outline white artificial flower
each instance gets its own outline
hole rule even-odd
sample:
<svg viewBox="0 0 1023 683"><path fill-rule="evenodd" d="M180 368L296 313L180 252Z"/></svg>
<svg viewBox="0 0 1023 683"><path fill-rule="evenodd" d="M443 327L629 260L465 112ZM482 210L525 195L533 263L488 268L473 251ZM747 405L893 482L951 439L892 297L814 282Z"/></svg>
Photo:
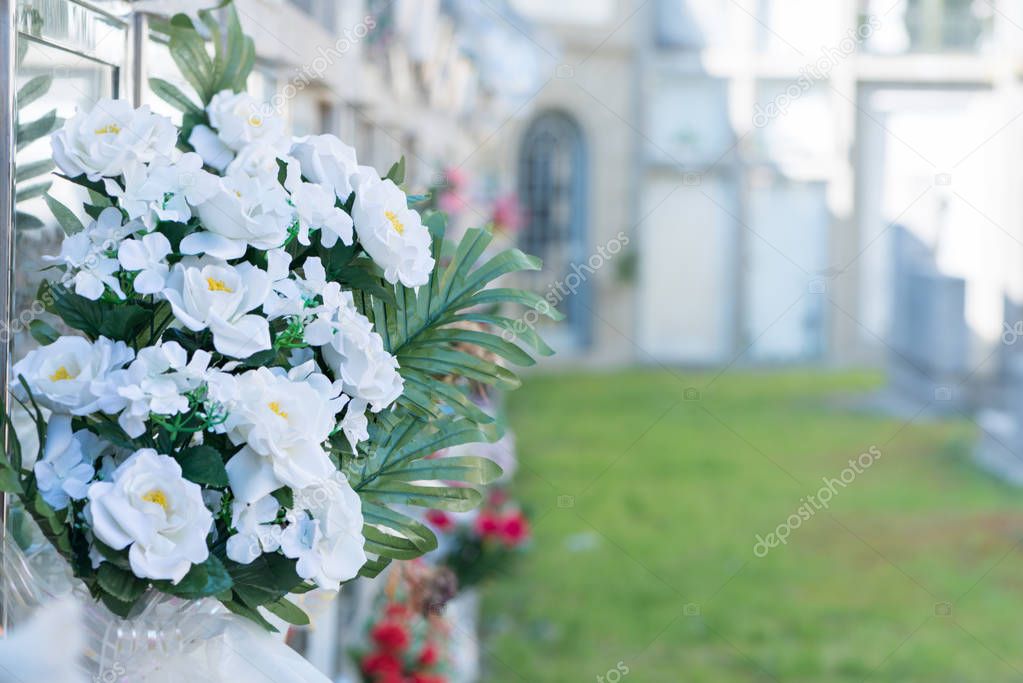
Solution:
<svg viewBox="0 0 1023 683"><path fill-rule="evenodd" d="M319 230L321 244L328 249L333 247L339 239L344 245L351 245L353 241L353 220L344 210L335 206L335 195L322 185L298 181L290 185L291 196L299 221L298 241L305 246L310 244L309 234L310 230Z"/></svg>
<svg viewBox="0 0 1023 683"><path fill-rule="evenodd" d="M54 161L66 176L75 177L84 174L92 181L121 175L129 163L136 160L146 163L171 154L177 141L177 130L169 118L152 113L147 105L134 110L127 101L101 98L90 111L79 111L51 136Z"/></svg>
<svg viewBox="0 0 1023 683"><path fill-rule="evenodd" d="M118 417L119 424L130 437L137 438L146 432L146 421L151 413L167 416L188 412L189 406L187 393L199 386L205 376L211 357L209 353L203 350L196 351L191 362L187 362L186 350L176 342L163 342L156 346L140 349L136 358L126 369L112 373L109 378L110 389L123 398L126 404Z"/></svg>
<svg viewBox="0 0 1023 683"><path fill-rule="evenodd" d="M125 403L117 394L104 390L110 373L120 369L134 358L134 352L123 342L101 337L93 343L81 337L63 336L48 345L32 350L12 368L12 387L14 394L23 400L28 399L18 379L22 375L39 404L58 413L69 413L73 415L86 415L100 411L112 414L121 409Z"/></svg>
<svg viewBox="0 0 1023 683"><path fill-rule="evenodd" d="M354 451L359 443L368 439L368 419L366 415L367 403L365 399L357 398L349 401L345 414L340 424L342 430Z"/></svg>
<svg viewBox="0 0 1023 683"><path fill-rule="evenodd" d="M280 504L274 497L267 495L251 503L246 504L236 500L232 504L232 525L238 532L227 539L226 552L229 559L240 564L249 564L264 552L275 552L280 546L281 527L270 523L275 521Z"/></svg>
<svg viewBox="0 0 1023 683"><path fill-rule="evenodd" d="M267 273L245 262L235 267L222 262L208 260L176 264L169 277L163 295L171 305L175 317L190 330L197 331L209 328L213 334L214 347L223 355L235 358L246 358L255 353L271 348L269 325L265 317L249 313L263 304L270 291L270 282Z"/></svg>
<svg viewBox="0 0 1023 683"><path fill-rule="evenodd" d="M235 93L229 90L224 90L214 95L206 109L209 116L210 123L223 143L236 152L255 142L287 151L288 141L286 137L284 121L258 102L248 92Z"/></svg>
<svg viewBox="0 0 1023 683"><path fill-rule="evenodd" d="M262 250L269 250L282 246L295 219L295 211L288 202L287 194L274 175L262 174L253 176L236 172L221 179L221 187L209 200L199 205L197 211L205 230L192 233L182 240L180 247L183 254L205 254L225 259L241 258L249 246Z"/></svg>
<svg viewBox="0 0 1023 683"><path fill-rule="evenodd" d="M70 278L77 294L91 300L98 300L108 286L120 298L126 298L115 274L120 270L116 254L117 248L123 239L141 226L133 221L124 225L122 213L117 208L109 207L101 212L98 218L82 230L64 239L61 245L61 252L56 256L43 255L43 261L65 265L67 269L65 277Z"/></svg>
<svg viewBox="0 0 1023 683"><path fill-rule="evenodd" d="M354 398L363 399L370 404L373 412L378 412L388 407L402 394L404 383L399 373L397 359L384 349L382 337L374 330L371 322L355 308L351 292L343 292L327 287L324 292L336 291L339 295L336 300L327 301L330 297L324 294L325 308L334 310L332 318L320 313L317 320L307 325L305 335L308 343L320 347L325 361L334 374L335 378L341 380L345 393Z"/></svg>
<svg viewBox="0 0 1023 683"><path fill-rule="evenodd" d="M236 175L265 176L277 178L280 171L280 162L285 163L286 178L296 183L300 176L299 164L296 159L286 154L286 146L283 152L279 146L272 146L260 141L256 141L244 147L227 167L225 175Z"/></svg>
<svg viewBox="0 0 1023 683"><path fill-rule="evenodd" d="M306 292L302 289L302 279L292 276L290 268L292 260L287 251L283 249L278 249L267 252L267 270L271 283L271 291L263 306L263 310L267 317L272 320L283 317L302 315L305 311L307 302ZM310 257L306 262L314 260L319 264L319 257Z"/></svg>
<svg viewBox="0 0 1023 683"><path fill-rule="evenodd" d="M296 571L302 578L314 581L321 589L338 590L341 583L355 577L367 560L363 532L364 521L359 497L342 473L336 471L331 477L312 486L295 491L294 508L288 515L288 525L281 536L281 549L286 556L297 560Z"/></svg>
<svg viewBox="0 0 1023 683"><path fill-rule="evenodd" d="M134 453L113 472L112 481L95 482L89 487L86 514L97 539L116 550L130 546L129 561L132 570L137 577L178 582L188 573L192 565L204 562L209 556L206 537L212 527L213 517L203 502L201 486L183 478L180 465L172 458L150 449L141 449Z"/></svg>
<svg viewBox="0 0 1023 683"><path fill-rule="evenodd" d="M427 283L434 266L434 260L431 254L432 239L428 229L423 225L419 213L408 208L406 194L389 179L381 180L373 168L361 167L356 177L356 196L352 213L359 241L373 260L384 270L385 279L393 285L400 281L405 287L417 287Z"/></svg>
<svg viewBox="0 0 1023 683"><path fill-rule="evenodd" d="M190 134L188 142L206 165L212 167L222 174L234 158L234 152L219 137L215 131L205 124L195 125Z"/></svg>
<svg viewBox="0 0 1023 683"><path fill-rule="evenodd" d="M219 189L218 177L203 170L203 159L196 153L185 153L173 162L168 158L158 159L149 164L134 162L127 166L124 173L124 188L114 180L106 179L105 184L108 193L119 200L119 206L125 210L131 219L140 219L147 228L153 229L159 221L187 222L193 215L192 207L209 200Z"/></svg>
<svg viewBox="0 0 1023 683"><path fill-rule="evenodd" d="M86 497L89 484L95 476L94 463L111 445L91 432L84 430L72 432L71 417L67 415L56 415L48 423L44 456L34 464L34 470L39 491L46 503L56 510L61 510L67 507L71 500L80 500Z"/></svg>
<svg viewBox="0 0 1023 683"><path fill-rule="evenodd" d="M347 201L353 190L352 176L359 170L355 149L347 145L334 135L324 134L297 138L291 148L291 155L299 161L304 176L315 183L324 186L343 201Z"/></svg>
<svg viewBox="0 0 1023 683"><path fill-rule="evenodd" d="M169 269L166 258L171 252L170 241L161 233L150 233L139 238L123 241L118 249L118 262L125 271L139 271L133 282L135 291L142 294L156 294L164 289Z"/></svg>
<svg viewBox="0 0 1023 683"><path fill-rule="evenodd" d="M227 462L228 478L235 497L243 502L251 502L283 486L301 489L327 477L335 468L323 446L336 425L336 417L347 400L339 386L314 370L314 365L311 361L284 374L283 369L262 367L237 375L210 375L210 398L224 406L228 418L218 429L226 433L233 443L245 446Z"/></svg>

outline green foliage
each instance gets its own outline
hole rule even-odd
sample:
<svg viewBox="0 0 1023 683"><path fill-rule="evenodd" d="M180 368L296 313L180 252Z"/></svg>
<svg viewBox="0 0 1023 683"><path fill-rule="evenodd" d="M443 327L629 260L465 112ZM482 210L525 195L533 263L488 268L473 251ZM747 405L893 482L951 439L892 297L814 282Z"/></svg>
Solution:
<svg viewBox="0 0 1023 683"><path fill-rule="evenodd" d="M481 265L476 265L492 241L492 233L482 228L468 230L446 266L442 265L445 223L444 215L434 213L425 220L434 236L433 254L438 264L428 283L418 290L397 286L394 305L363 293L362 306L383 338L386 348L398 358L407 389L398 402L405 409L425 419L440 418L449 410L477 422L489 421L464 394L443 380L450 375L513 390L520 383L514 373L497 363L482 359L458 348L467 345L483 348L516 365L527 366L535 362L530 354L549 355L553 352L536 333L523 326L519 332L514 320L490 312L495 308L508 305L528 306L556 321L563 317L539 297L524 290L505 288L487 288L495 279L520 271L540 269L540 261L514 248L500 252ZM462 329L452 325L474 321L500 333ZM521 341L528 349L523 348L511 340Z"/></svg>
<svg viewBox="0 0 1023 683"><path fill-rule="evenodd" d="M181 466L184 478L199 484L225 488L228 484L228 478L221 452L209 446L196 446L185 450L179 453L176 458Z"/></svg>
<svg viewBox="0 0 1023 683"><path fill-rule="evenodd" d="M132 604L143 594L148 585L146 581L138 578L129 570L117 566L110 562L103 562L97 571L96 575L98 586L120 602Z"/></svg>
<svg viewBox="0 0 1023 683"><path fill-rule="evenodd" d="M479 488L500 477L500 468L490 460L476 457L429 459L438 450L465 443L496 440L501 435L492 418L474 405L464 388L465 379L510 389L519 385L515 374L501 365L465 351L474 346L493 353L512 364L527 366L535 362L530 352L546 355L552 352L535 334L524 336L525 348L489 330L509 329L514 323L489 311L505 305L533 306L557 320L561 316L549 306L540 307L541 298L519 289L488 289L495 279L519 271L539 268L539 261L515 249L502 252L477 265L493 238L487 229L468 230L446 265L437 266L428 283L417 290L398 286L391 301L362 290L357 296L362 310L370 317L389 351L397 356L406 387L395 409L376 417L370 428L370 442L376 445L372 452L346 461L346 476L363 499L368 551L378 557L364 569L364 575L375 575L389 560L416 557L435 547L437 541L430 529L389 507L403 505L461 511L475 507L482 500ZM434 214L425 219L433 236L432 252L438 264L445 260L444 215ZM399 183L404 173L399 163L388 174ZM484 329L465 329L458 324L468 321L484 323Z"/></svg>
<svg viewBox="0 0 1023 683"><path fill-rule="evenodd" d="M187 599L196 599L213 596L231 589L233 585L233 580L223 562L212 553L204 563L197 565L193 565L191 569L179 583L175 584L168 581L153 581L154 587L167 594Z"/></svg>
<svg viewBox="0 0 1023 683"><path fill-rule="evenodd" d="M398 161L394 163L383 178L393 181L396 185L400 186L405 182L406 172L406 160L403 155Z"/></svg>
<svg viewBox="0 0 1023 683"><path fill-rule="evenodd" d="M201 108L197 105L174 85L162 79L156 78L150 78L149 83L150 87L156 95L176 108L185 113L201 114Z"/></svg>
<svg viewBox="0 0 1023 683"><path fill-rule="evenodd" d="M93 301L79 295L58 284L50 283L48 287L48 295L39 298L47 303L47 310L57 315L70 327L80 331L93 340L101 336L125 342L135 349L150 345L158 339L163 331L173 318L173 314L167 302L151 303L140 301L129 303L115 298L111 300L103 298Z"/></svg>
<svg viewBox="0 0 1023 683"><path fill-rule="evenodd" d="M237 12L233 5L226 4L226 32L210 10L199 11L200 19L210 33L214 51L212 58L207 48L207 41L184 15L177 15L169 21L153 21L153 29L168 36L170 54L184 77L195 90L203 107L196 106L192 100L173 85L160 79L150 79L150 86L159 97L186 114L204 117L202 109L216 93L226 89L236 92L242 92L255 62L254 40L243 34Z"/></svg>
<svg viewBox="0 0 1023 683"><path fill-rule="evenodd" d="M49 194L45 194L44 199L48 207L56 219L66 235L70 236L84 229L83 225L76 215L69 209Z"/></svg>

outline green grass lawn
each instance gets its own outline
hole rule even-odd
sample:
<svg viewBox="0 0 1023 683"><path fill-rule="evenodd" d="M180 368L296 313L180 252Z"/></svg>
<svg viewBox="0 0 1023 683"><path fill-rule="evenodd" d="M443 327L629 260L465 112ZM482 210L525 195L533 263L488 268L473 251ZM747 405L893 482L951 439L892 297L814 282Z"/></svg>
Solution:
<svg viewBox="0 0 1023 683"><path fill-rule="evenodd" d="M511 573L486 587L485 613L487 681L619 681L639 682L837 681L999 682L1023 680L1023 547L1023 494L975 470L968 459L975 428L968 421L914 422L842 411L836 397L876 389L879 376L815 372L729 373L707 387L712 377L645 370L624 373L536 375L510 398L509 420L518 433L521 464L515 492L533 512L534 549ZM882 456L790 535L789 540L759 559L752 553L756 535L770 533L823 485L822 477L839 477L848 461L876 445Z"/></svg>

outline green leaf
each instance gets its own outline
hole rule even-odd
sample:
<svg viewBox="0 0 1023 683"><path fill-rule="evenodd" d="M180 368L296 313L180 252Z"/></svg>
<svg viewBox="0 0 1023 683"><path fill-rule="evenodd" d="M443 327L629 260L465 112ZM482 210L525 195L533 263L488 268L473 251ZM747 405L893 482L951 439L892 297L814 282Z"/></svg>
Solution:
<svg viewBox="0 0 1023 683"><path fill-rule="evenodd" d="M188 113L201 114L202 112L201 108L197 105L174 85L162 79L153 77L149 79L149 84L152 91L159 97L182 112Z"/></svg>
<svg viewBox="0 0 1023 683"><path fill-rule="evenodd" d="M97 571L97 580L101 588L119 601L127 603L134 603L143 593L148 585L146 581L138 578L131 572L121 568L109 562L102 562Z"/></svg>
<svg viewBox="0 0 1023 683"><path fill-rule="evenodd" d="M28 124L18 124L16 132L16 149L19 151L28 145L51 133L61 125L61 121L56 114L56 110L52 110L40 118Z"/></svg>
<svg viewBox="0 0 1023 683"><path fill-rule="evenodd" d="M113 596L105 592L101 592L99 596L103 604L114 614L122 618L128 617L134 605L133 603L128 603L117 599Z"/></svg>
<svg viewBox="0 0 1023 683"><path fill-rule="evenodd" d="M9 392L5 392L0 398L0 489L9 493L21 494L23 490L20 474L22 469L22 451L19 438L10 418ZM42 416L36 415L37 424Z"/></svg>
<svg viewBox="0 0 1023 683"><path fill-rule="evenodd" d="M281 598L276 601L265 604L263 607L273 614L290 624L301 626L308 625L310 622L308 615L296 605L284 598Z"/></svg>
<svg viewBox="0 0 1023 683"><path fill-rule="evenodd" d="M404 481L453 481L464 482L476 485L487 485L499 478L502 473L501 467L491 460L480 456L453 456L418 460L396 472L388 475L389 479Z"/></svg>
<svg viewBox="0 0 1023 683"><path fill-rule="evenodd" d="M228 478L224 462L220 452L209 446L203 445L186 449L176 457L181 467L184 478L196 483L219 487L228 487Z"/></svg>
<svg viewBox="0 0 1023 683"><path fill-rule="evenodd" d="M360 569L359 576L371 579L377 577L390 563L392 559L385 557L379 557L374 559L371 559Z"/></svg>
<svg viewBox="0 0 1023 683"><path fill-rule="evenodd" d="M245 35L242 29L237 12L234 6L230 4L225 13L227 30L226 53L221 56L222 51L218 50L218 61L222 62L218 87L222 89L230 89L237 93L244 90L247 78L253 67L255 59L255 50L253 38ZM218 41L217 46L222 45L224 41Z"/></svg>
<svg viewBox="0 0 1023 683"><path fill-rule="evenodd" d="M8 466L2 466L0 469L0 491L19 495L24 491L18 474L14 469Z"/></svg>
<svg viewBox="0 0 1023 683"><path fill-rule="evenodd" d="M540 295L526 290L507 288L488 288L474 294L469 298L458 303L468 308L514 303L535 311L553 321L562 321L566 317L550 303Z"/></svg>
<svg viewBox="0 0 1023 683"><path fill-rule="evenodd" d="M225 563L237 586L261 587L261 589L273 591L280 595L288 594L297 586L303 584L303 580L295 571L296 560L290 559L276 553L264 553L252 562L244 565L228 560Z"/></svg>
<svg viewBox="0 0 1023 683"><path fill-rule="evenodd" d="M18 90L16 98L17 108L21 109L43 96L48 92L52 84L53 77L50 73L32 78Z"/></svg>
<svg viewBox="0 0 1023 683"><path fill-rule="evenodd" d="M93 545L99 554L110 564L124 570L130 571L130 563L128 558L129 550L127 547L120 550L116 550L94 538Z"/></svg>
<svg viewBox="0 0 1023 683"><path fill-rule="evenodd" d="M397 536L406 542L401 546L415 549L415 554L411 557L418 557L437 548L437 537L430 528L418 521L385 506L368 501L363 503L363 513L367 525L372 525L370 533L379 533L379 530L387 530L392 537ZM375 550L379 554L398 559L396 555Z"/></svg>
<svg viewBox="0 0 1023 683"><path fill-rule="evenodd" d="M18 187L15 197L16 203L24 202L44 195L52 186L52 181L47 181L25 187ZM19 224L19 228L34 227L42 227L42 222L32 217L34 219L39 222L39 226L31 226Z"/></svg>
<svg viewBox="0 0 1023 683"><path fill-rule="evenodd" d="M269 632L277 633L278 629L269 622L259 613L257 609L249 607L241 602L231 600L221 601L227 609L256 623Z"/></svg>
<svg viewBox="0 0 1023 683"><path fill-rule="evenodd" d="M44 199L51 212L54 216L64 231L66 235L72 235L84 229L83 225L76 215L69 209L49 194L44 194Z"/></svg>
<svg viewBox="0 0 1023 683"><path fill-rule="evenodd" d="M193 86L198 94L203 105L207 105L215 93L216 81L216 76L213 63L206 49L205 41L193 27L174 26L172 21L172 27L170 31L169 50L171 55L185 79Z"/></svg>
<svg viewBox="0 0 1023 683"><path fill-rule="evenodd" d="M278 501L282 507L291 508L294 506L294 494L291 488L287 487L282 487L272 492L272 494Z"/></svg>
<svg viewBox="0 0 1023 683"><path fill-rule="evenodd" d="M90 188L87 191L90 199L89 200L92 205L103 208L113 206L112 201L106 196Z"/></svg>
<svg viewBox="0 0 1023 683"><path fill-rule="evenodd" d="M18 183L50 172L55 166L53 159L43 159L38 161L24 164L17 164L16 169L15 178Z"/></svg>
<svg viewBox="0 0 1023 683"><path fill-rule="evenodd" d="M15 215L15 222L16 226L19 231L26 230L32 230L41 228L45 226L44 222L35 216L24 212L18 211ZM43 191L44 193L48 189L48 185Z"/></svg>
<svg viewBox="0 0 1023 683"><path fill-rule="evenodd" d="M441 509L456 512L466 512L478 506L482 497L478 490L466 487L436 486L426 486L414 485L401 481L384 477L376 479L371 486L364 489L365 494L372 501L402 505L410 505L434 509Z"/></svg>
<svg viewBox="0 0 1023 683"><path fill-rule="evenodd" d="M365 538L365 551L399 560L408 560L417 558L424 554L414 543L405 537L391 534L366 524L363 529L363 534Z"/></svg>
<svg viewBox="0 0 1023 683"><path fill-rule="evenodd" d="M167 581L154 582L154 586L162 592L187 599L198 599L204 597L212 596L232 588L233 580L222 562L217 556L211 554L203 564L194 565L181 581L177 585Z"/></svg>
<svg viewBox="0 0 1023 683"><path fill-rule="evenodd" d="M155 320L162 319L168 307L162 302L156 305L105 301L101 299L93 301L72 292L61 285L50 285L49 290L52 303L50 307L69 327L81 331L93 339L103 336L133 345L137 338L153 324Z"/></svg>
<svg viewBox="0 0 1023 683"><path fill-rule="evenodd" d="M400 186L405 182L406 170L406 161L404 155L391 166L384 178L392 180L394 184Z"/></svg>
<svg viewBox="0 0 1023 683"><path fill-rule="evenodd" d="M426 215L424 221L433 236L432 254L438 265L427 284L415 289L395 286L393 303L363 289L357 303L370 318L383 340L386 349L398 358L400 373L406 382L406 390L398 402L401 408L424 420L434 419L449 410L479 424L490 421L462 392L452 389L450 379L494 385L502 389L515 389L520 383L514 373L506 367L467 351L474 347L495 354L509 364L527 366L535 363L534 354L549 355L552 351L531 327L521 322L485 312L485 308L505 306L535 306L554 319L561 316L539 296L513 288L488 288L494 279L519 271L539 268L539 261L515 249L502 251L481 265L477 265L491 244L492 234L486 229L469 229L454 250L446 250L444 240L445 220L442 214ZM467 322L482 323L481 329L464 329Z"/></svg>
<svg viewBox="0 0 1023 683"><path fill-rule="evenodd" d="M29 328L31 336L41 345L45 346L51 344L60 337L60 333L49 324L44 321L36 318L29 323Z"/></svg>

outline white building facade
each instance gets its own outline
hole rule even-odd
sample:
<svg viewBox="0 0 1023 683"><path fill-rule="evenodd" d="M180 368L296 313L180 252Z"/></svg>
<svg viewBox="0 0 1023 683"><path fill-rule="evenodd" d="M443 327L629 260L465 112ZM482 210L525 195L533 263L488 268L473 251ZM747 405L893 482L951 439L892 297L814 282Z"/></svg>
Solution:
<svg viewBox="0 0 1023 683"><path fill-rule="evenodd" d="M634 251L626 279L615 268L595 272L581 304L562 307L575 313L574 346L587 358L697 365L802 363L875 364L889 353L892 313L893 233L906 229L926 245L940 274L965 279L965 317L973 360L987 356L1003 330L1003 298L1019 298L1023 240L1019 170L1022 8L1017 2L827 0L675 0L545 4L522 0L514 4L560 40L563 52L552 52L553 79L535 96L535 116L557 111L563 130L580 129L589 159L583 226L571 229L566 248L549 252L575 266L624 229ZM523 131L509 144L528 144Z"/></svg>

